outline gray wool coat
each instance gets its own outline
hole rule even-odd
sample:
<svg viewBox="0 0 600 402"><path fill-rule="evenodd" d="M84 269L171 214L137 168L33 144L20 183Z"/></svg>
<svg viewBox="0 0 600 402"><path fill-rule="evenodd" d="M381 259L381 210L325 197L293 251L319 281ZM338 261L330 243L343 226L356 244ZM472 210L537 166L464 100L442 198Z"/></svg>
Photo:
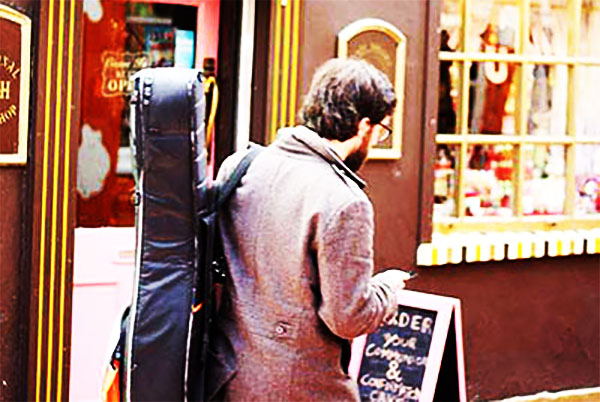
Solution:
<svg viewBox="0 0 600 402"><path fill-rule="evenodd" d="M350 340L359 335L374 331L394 308L395 296L387 285L373 277L373 206L362 190L364 182L346 167L325 140L309 129L299 126L281 130L276 141L254 160L220 219L224 247L229 267L229 278L213 336L218 344L211 353L209 369L214 377L206 384L215 390L227 381L216 398L236 401L359 400L357 384L347 375ZM220 170L218 180L228 177L243 155L238 153L227 159Z"/></svg>

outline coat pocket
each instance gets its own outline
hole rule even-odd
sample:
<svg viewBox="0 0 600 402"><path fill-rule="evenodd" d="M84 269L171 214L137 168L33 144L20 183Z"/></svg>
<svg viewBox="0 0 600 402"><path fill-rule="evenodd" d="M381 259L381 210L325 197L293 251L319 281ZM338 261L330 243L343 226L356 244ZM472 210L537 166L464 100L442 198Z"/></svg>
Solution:
<svg viewBox="0 0 600 402"><path fill-rule="evenodd" d="M211 401L226 384L234 377L238 370L238 365L236 353L234 346L229 338L221 331L217 328L213 329L211 336L207 353L206 370L205 393L204 400Z"/></svg>

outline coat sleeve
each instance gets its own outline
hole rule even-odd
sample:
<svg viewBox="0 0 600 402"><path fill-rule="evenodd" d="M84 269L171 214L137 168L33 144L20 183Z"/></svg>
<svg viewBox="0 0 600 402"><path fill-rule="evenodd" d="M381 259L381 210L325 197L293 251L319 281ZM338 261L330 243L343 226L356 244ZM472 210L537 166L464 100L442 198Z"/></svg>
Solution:
<svg viewBox="0 0 600 402"><path fill-rule="evenodd" d="M333 214L317 232L316 248L321 296L321 303L318 309L319 316L333 333L343 338L350 339L365 333L373 332L389 314L395 310L395 295L389 286L373 276L373 243L374 229L372 204L367 200L357 200L346 205Z"/></svg>

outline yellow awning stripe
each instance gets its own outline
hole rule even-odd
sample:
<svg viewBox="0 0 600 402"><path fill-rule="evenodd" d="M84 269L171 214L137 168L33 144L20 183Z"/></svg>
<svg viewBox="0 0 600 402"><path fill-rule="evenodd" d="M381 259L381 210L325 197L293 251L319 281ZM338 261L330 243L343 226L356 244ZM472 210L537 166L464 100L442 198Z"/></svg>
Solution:
<svg viewBox="0 0 600 402"><path fill-rule="evenodd" d="M431 242L420 244L417 250L417 265L426 266L478 262L482 262L491 260L500 261L505 259L509 260L585 254L600 254L600 228L590 230L553 231L541 232L514 232L460 233L444 235L435 233Z"/></svg>

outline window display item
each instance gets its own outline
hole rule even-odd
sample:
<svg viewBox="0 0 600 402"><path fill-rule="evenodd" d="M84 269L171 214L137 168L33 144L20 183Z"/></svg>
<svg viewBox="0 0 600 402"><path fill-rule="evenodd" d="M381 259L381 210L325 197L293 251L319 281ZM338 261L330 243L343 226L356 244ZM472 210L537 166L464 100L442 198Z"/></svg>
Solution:
<svg viewBox="0 0 600 402"><path fill-rule="evenodd" d="M470 131L474 133L493 134L505 133L510 134L515 132L513 111L507 108L515 67L515 63L499 62L474 62L471 67L470 110ZM509 54L514 53L513 40L514 33L511 28L499 28L492 24L488 24L481 35L480 51L485 53Z"/></svg>
<svg viewBox="0 0 600 402"><path fill-rule="evenodd" d="M169 26L151 25L144 26L144 30L146 41L146 51L149 55L150 61L150 67L170 67L174 66L175 58L175 31L173 27Z"/></svg>
<svg viewBox="0 0 600 402"><path fill-rule="evenodd" d="M175 67L190 68L194 67L194 38L195 34L193 31L177 29L175 31L175 40L174 63Z"/></svg>

